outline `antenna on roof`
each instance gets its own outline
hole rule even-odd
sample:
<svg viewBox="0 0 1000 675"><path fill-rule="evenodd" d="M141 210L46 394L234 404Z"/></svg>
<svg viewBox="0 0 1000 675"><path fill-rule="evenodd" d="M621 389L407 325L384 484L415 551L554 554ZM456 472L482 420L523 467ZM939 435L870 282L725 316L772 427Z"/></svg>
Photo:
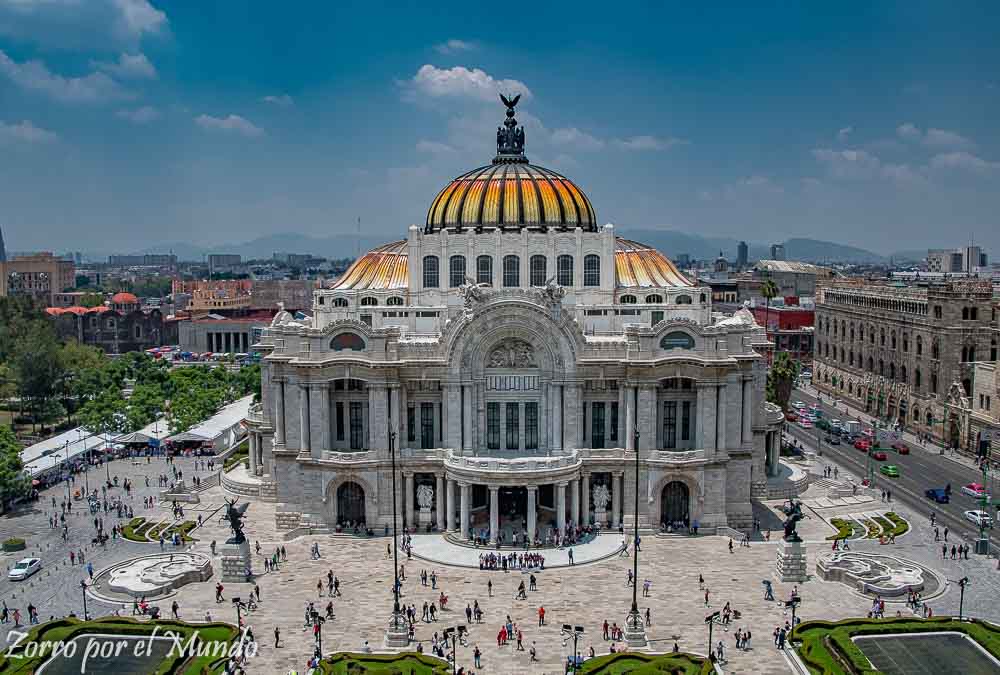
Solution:
<svg viewBox="0 0 1000 675"><path fill-rule="evenodd" d="M361 219L359 216L357 219L356 250L356 259L360 258L361 238Z"/></svg>

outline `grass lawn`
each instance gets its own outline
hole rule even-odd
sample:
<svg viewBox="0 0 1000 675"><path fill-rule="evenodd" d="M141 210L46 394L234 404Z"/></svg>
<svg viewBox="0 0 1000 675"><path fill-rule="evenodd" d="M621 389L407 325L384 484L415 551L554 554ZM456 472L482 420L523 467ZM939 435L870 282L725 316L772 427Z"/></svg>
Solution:
<svg viewBox="0 0 1000 675"><path fill-rule="evenodd" d="M960 632L968 635L996 657L1000 659L1000 629L978 622L958 621L948 617L937 617L930 619L897 618L881 619L848 619L838 622L812 621L799 624L792 632L792 642L800 644L798 653L813 675L838 675L850 671L848 666L861 673L873 673L870 662L852 640L852 636L948 631Z"/></svg>
<svg viewBox="0 0 1000 675"><path fill-rule="evenodd" d="M908 523L894 512L887 512L884 517L892 523L892 529L885 534L893 534L898 537L907 532L909 528Z"/></svg>
<svg viewBox="0 0 1000 675"><path fill-rule="evenodd" d="M836 534L831 535L826 538L829 541L846 539L851 537L854 530L854 523L850 520L838 518L832 518L830 522L837 530Z"/></svg>
<svg viewBox="0 0 1000 675"><path fill-rule="evenodd" d="M451 664L436 657L411 652L398 654L364 654L340 652L329 656L321 662L321 669L324 674L340 675L364 673L374 673L395 674L403 673L417 675L450 675L452 671Z"/></svg>
<svg viewBox="0 0 1000 675"><path fill-rule="evenodd" d="M629 673L636 675L652 675L658 673L668 673L680 675L698 675L715 672L707 659L682 653L676 654L651 655L637 652L620 652L597 657L585 661L579 672L588 675L617 675Z"/></svg>
<svg viewBox="0 0 1000 675"><path fill-rule="evenodd" d="M130 618L106 617L86 622L71 618L52 621L32 628L27 638L21 642L18 649L13 649L10 654L5 650L0 658L0 675L30 675L51 657L50 651L38 656L25 649L31 645L37 650L39 644L66 641L79 636L90 634L110 634L128 636L152 636L154 626L159 625L158 636L170 630L182 635L182 644L186 645L189 638L197 632L197 641L229 645L237 637L236 627L225 623L191 624L177 621L163 620L155 622L140 622ZM157 664L148 664L156 668L145 671L153 675L181 674L186 675L199 675L204 672L219 673L226 657L209 654L198 656L170 653ZM77 655L81 657L85 648L82 644L77 650Z"/></svg>
<svg viewBox="0 0 1000 675"><path fill-rule="evenodd" d="M242 461L248 459L249 455L249 447L248 442L242 442L237 448L225 461L223 469L226 473Z"/></svg>
<svg viewBox="0 0 1000 675"><path fill-rule="evenodd" d="M125 526L122 531L122 536L128 540L138 542L146 542L147 540L138 531L145 525L145 518L137 517L130 520Z"/></svg>

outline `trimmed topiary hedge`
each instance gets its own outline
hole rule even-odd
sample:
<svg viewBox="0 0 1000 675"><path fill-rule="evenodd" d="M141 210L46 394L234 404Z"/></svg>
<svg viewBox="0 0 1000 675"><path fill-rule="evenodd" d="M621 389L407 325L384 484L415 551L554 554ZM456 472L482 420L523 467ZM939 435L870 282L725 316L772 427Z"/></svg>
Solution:
<svg viewBox="0 0 1000 675"><path fill-rule="evenodd" d="M451 675L453 669L449 663L433 656L411 652L395 654L366 654L338 652L321 661L320 670L324 675L342 675L360 673L381 673L386 675L404 673L408 675Z"/></svg>
<svg viewBox="0 0 1000 675"><path fill-rule="evenodd" d="M25 550L26 546L25 540L20 538L9 538L3 542L2 547L5 552L13 552Z"/></svg>

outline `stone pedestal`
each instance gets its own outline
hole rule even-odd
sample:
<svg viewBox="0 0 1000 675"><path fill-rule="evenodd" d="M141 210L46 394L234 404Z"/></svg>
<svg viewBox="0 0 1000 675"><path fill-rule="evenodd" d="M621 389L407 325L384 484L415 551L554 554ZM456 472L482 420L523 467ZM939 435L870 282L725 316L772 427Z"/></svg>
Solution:
<svg viewBox="0 0 1000 675"><path fill-rule="evenodd" d="M390 617L389 624L385 636L385 645L387 648L404 649L409 646L409 636L408 623L402 612L396 622Z"/></svg>
<svg viewBox="0 0 1000 675"><path fill-rule="evenodd" d="M594 523L602 529L607 529L609 526L608 516L607 512L602 510L603 511L594 511Z"/></svg>
<svg viewBox="0 0 1000 675"><path fill-rule="evenodd" d="M647 639L645 634L643 620L639 615L637 625L632 626L628 617L626 618L625 627L623 632L624 638L630 649L635 649L647 647Z"/></svg>
<svg viewBox="0 0 1000 675"><path fill-rule="evenodd" d="M420 507L417 516L418 524L422 530L426 529L426 526L432 523L433 519L430 507Z"/></svg>
<svg viewBox="0 0 1000 675"><path fill-rule="evenodd" d="M223 582L245 582L249 570L252 574L251 563L251 550L248 541L237 544L228 542L221 545L219 549Z"/></svg>
<svg viewBox="0 0 1000 675"><path fill-rule="evenodd" d="M783 540L777 549L776 572L780 582L805 582L808 576L806 550L803 542L791 542Z"/></svg>

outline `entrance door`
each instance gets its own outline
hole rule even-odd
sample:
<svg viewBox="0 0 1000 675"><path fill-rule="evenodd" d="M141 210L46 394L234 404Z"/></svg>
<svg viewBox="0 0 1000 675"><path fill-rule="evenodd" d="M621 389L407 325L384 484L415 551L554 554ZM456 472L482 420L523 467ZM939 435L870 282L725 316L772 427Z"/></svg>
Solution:
<svg viewBox="0 0 1000 675"><path fill-rule="evenodd" d="M672 481L663 488L661 499L661 524L675 526L679 523L686 527L689 523L689 490L685 483L678 481Z"/></svg>
<svg viewBox="0 0 1000 675"><path fill-rule="evenodd" d="M337 489L337 518L339 524L360 523L365 524L365 498L364 489L355 482L346 482Z"/></svg>

